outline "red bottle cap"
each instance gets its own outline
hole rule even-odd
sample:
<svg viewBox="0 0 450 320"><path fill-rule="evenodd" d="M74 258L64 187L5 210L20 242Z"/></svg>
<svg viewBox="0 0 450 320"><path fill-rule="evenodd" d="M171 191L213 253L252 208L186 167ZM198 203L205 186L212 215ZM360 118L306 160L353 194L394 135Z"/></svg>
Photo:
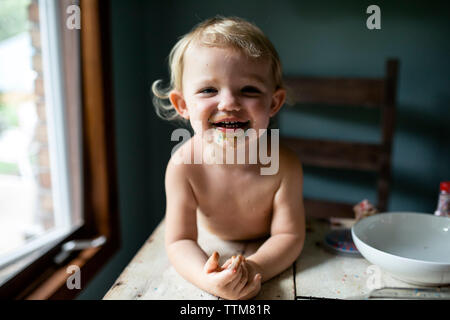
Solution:
<svg viewBox="0 0 450 320"><path fill-rule="evenodd" d="M445 181L447 182L441 182L440 185L440 191L444 191L448 193L450 193L450 181Z"/></svg>

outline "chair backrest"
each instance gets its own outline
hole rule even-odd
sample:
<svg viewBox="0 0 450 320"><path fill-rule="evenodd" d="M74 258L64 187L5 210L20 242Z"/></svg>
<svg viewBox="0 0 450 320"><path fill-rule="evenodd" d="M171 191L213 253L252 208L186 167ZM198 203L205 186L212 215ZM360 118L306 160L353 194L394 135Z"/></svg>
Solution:
<svg viewBox="0 0 450 320"><path fill-rule="evenodd" d="M379 108L381 112L381 140L380 144L336 141L287 137L282 137L282 142L296 151L305 165L325 167L375 171L378 173L377 182L378 199L376 204L379 210L386 211L391 179L391 157L395 118L398 67L399 63L397 59L389 59L386 63L385 76L381 78L303 77L285 77L285 82L290 91L296 106L304 104L310 105L355 106L374 108Z"/></svg>

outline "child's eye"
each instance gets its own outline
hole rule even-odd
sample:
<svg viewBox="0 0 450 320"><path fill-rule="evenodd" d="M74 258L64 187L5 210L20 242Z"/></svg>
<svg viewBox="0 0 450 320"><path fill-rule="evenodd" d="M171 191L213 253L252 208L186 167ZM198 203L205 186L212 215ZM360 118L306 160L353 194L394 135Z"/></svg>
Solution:
<svg viewBox="0 0 450 320"><path fill-rule="evenodd" d="M261 93L261 91L255 87L251 86L247 86L242 89L242 92L246 93L255 94Z"/></svg>
<svg viewBox="0 0 450 320"><path fill-rule="evenodd" d="M213 88L206 88L201 90L200 89L200 93L209 94L217 92L217 90Z"/></svg>

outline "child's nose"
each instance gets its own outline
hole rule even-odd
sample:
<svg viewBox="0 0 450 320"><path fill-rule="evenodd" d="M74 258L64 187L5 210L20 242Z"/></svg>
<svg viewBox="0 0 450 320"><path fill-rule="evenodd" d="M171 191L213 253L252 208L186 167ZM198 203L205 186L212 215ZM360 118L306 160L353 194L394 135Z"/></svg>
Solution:
<svg viewBox="0 0 450 320"><path fill-rule="evenodd" d="M231 92L223 92L221 96L221 99L218 108L221 111L236 111L240 110L239 102L235 95Z"/></svg>

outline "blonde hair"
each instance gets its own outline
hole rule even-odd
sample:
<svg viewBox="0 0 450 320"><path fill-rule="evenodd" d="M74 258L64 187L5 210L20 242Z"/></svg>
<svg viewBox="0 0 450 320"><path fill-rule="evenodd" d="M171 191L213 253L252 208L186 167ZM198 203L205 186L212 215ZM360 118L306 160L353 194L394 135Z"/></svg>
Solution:
<svg viewBox="0 0 450 320"><path fill-rule="evenodd" d="M216 16L198 24L187 34L181 37L172 49L169 56L170 85L165 88L160 88L161 80L157 80L152 84L153 100L156 112L161 118L168 120L180 120L184 121L185 119L178 115L175 109L168 100L170 91L174 89L182 91L182 77L184 64L183 63L184 54L190 44L197 43L205 46L218 47L230 47L239 50L251 58L268 58L272 65L272 72L275 82L276 88L284 88L282 80L282 66L277 51L271 42L257 26L243 19L236 17L228 17Z"/></svg>

